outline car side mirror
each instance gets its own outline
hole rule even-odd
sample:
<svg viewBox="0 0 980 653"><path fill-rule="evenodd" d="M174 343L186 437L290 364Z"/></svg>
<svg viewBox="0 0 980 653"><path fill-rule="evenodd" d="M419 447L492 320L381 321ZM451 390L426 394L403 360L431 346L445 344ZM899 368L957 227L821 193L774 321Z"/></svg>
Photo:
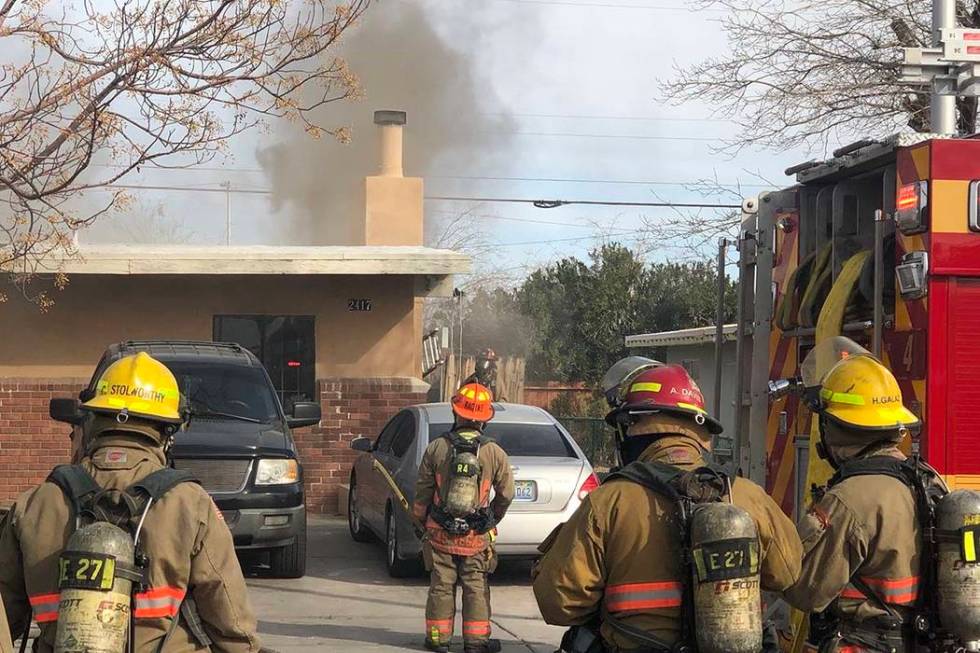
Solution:
<svg viewBox="0 0 980 653"><path fill-rule="evenodd" d="M85 417L85 413L80 409L80 403L77 399L71 398L58 398L49 400L49 415L53 420L73 425L77 425L81 424Z"/></svg>
<svg viewBox="0 0 980 653"><path fill-rule="evenodd" d="M320 404L315 402L297 402L293 404L291 415L287 416L287 425L291 428L298 428L315 425L320 422L322 415Z"/></svg>
<svg viewBox="0 0 980 653"><path fill-rule="evenodd" d="M373 443L371 439L366 437L358 437L350 442L350 448L357 451L364 452L371 452L373 449Z"/></svg>

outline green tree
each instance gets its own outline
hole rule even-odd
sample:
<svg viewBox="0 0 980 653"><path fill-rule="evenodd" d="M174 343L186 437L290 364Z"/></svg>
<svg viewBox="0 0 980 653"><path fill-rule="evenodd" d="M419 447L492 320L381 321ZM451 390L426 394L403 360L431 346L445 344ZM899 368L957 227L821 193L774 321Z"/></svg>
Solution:
<svg viewBox="0 0 980 653"><path fill-rule="evenodd" d="M520 310L530 321L535 331L528 358L528 375L530 379L596 382L611 364L628 353L623 336L638 332L670 330L714 324L718 278L711 263L645 263L634 251L614 242L591 251L588 263L568 257L532 274L516 292ZM726 291L726 320L734 316L735 300L734 284L729 282Z"/></svg>

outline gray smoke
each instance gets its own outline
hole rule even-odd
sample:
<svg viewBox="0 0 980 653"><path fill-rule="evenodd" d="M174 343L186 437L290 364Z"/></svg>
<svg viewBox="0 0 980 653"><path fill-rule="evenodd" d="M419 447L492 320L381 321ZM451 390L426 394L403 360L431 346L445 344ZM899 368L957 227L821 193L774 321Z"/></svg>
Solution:
<svg viewBox="0 0 980 653"><path fill-rule="evenodd" d="M507 132L513 128L476 60L481 45L496 37L513 39L515 30L534 29L529 25L494 25L492 13L479 2L441 2L422 6L418 0L403 1L380 0L370 7L360 25L346 35L339 52L359 79L365 95L362 100L331 103L320 109L319 124L351 127L353 142L344 146L328 136L316 141L292 126L281 128L276 135L281 142L259 151L259 159L269 178L276 210L291 217L288 233L276 235L281 242L300 244L345 244L353 241L363 175L373 174L378 168L377 137L373 123L374 109L407 110L408 120L404 140L406 177L440 173L468 174L506 156ZM451 46L438 32L439 24L452 31L454 41L467 44L465 53ZM435 212L427 215L427 225L446 217ZM427 182L427 192L432 192L434 182ZM433 210L453 208L442 204Z"/></svg>

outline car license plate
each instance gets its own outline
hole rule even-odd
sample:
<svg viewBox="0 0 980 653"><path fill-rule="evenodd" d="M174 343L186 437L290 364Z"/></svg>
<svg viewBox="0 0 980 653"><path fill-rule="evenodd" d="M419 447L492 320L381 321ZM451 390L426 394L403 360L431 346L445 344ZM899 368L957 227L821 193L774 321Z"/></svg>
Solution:
<svg viewBox="0 0 980 653"><path fill-rule="evenodd" d="M525 481L519 480L515 482L515 501L524 502L534 502L537 498L537 487L535 481Z"/></svg>

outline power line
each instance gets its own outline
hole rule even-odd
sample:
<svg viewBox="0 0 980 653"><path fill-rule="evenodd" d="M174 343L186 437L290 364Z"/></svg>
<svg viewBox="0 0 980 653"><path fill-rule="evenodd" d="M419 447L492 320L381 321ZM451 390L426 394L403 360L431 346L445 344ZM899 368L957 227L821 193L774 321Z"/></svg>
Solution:
<svg viewBox="0 0 980 653"><path fill-rule="evenodd" d="M265 189L244 189L227 187L209 188L203 188L183 186L146 185L116 184L112 184L91 190L111 189L109 190L122 189L155 190L166 191L177 191L219 193L223 194L228 192L244 194L271 195L272 191Z"/></svg>
<svg viewBox="0 0 980 653"><path fill-rule="evenodd" d="M568 242L598 239L611 236L623 236L633 234L647 233L642 231L624 231L615 233L611 232L607 234L594 234L589 236L555 239L501 243L494 243L494 247L528 246L553 243Z"/></svg>
<svg viewBox="0 0 980 653"><path fill-rule="evenodd" d="M502 130L500 131L493 131L475 132L487 135L501 135L543 137L563 137L609 139L644 140L667 141L704 142L721 142L721 138L713 137L660 136L652 135L594 134L559 132L542 132L510 131Z"/></svg>
<svg viewBox="0 0 980 653"><path fill-rule="evenodd" d="M485 219L508 221L513 221L523 223L529 223L553 226L587 228L595 228L596 225L560 222L509 216L501 216L489 214L481 214L465 213L468 216ZM428 211L438 213L455 216L459 216L464 215L464 213L444 210L435 210L431 209Z"/></svg>
<svg viewBox="0 0 980 653"><path fill-rule="evenodd" d="M710 11L717 14L719 10L693 10L688 7L679 6L657 5L635 5L607 2L573 2L566 0L494 0L498 2L507 2L515 4L568 6L577 7L627 9L663 11L689 13L695 13L699 11Z"/></svg>
<svg viewBox="0 0 980 653"><path fill-rule="evenodd" d="M486 198L443 196L427 196L423 199L439 201L457 201L497 203L514 203L531 204L538 208L555 208L568 205L634 206L653 207L687 208L732 209L741 208L741 204L716 204L694 203L664 202L631 202L584 200L541 200L510 198Z"/></svg>
<svg viewBox="0 0 980 653"><path fill-rule="evenodd" d="M237 172L262 173L266 170L255 168L245 168L210 166L202 166L190 164L186 167L175 167L151 165L146 165L138 166L143 169L139 171L140 173L150 171L185 172L205 171L220 172ZM109 164L92 163L92 167L112 168L119 169L132 167L128 166Z"/></svg>
<svg viewBox="0 0 980 653"><path fill-rule="evenodd" d="M624 180L596 179L566 178L509 177L505 176L451 175L426 175L425 178L436 179L481 180L498 181L544 182L565 183L580 183L626 185L675 186L695 186L702 183L700 181ZM750 187L761 188L770 188L772 185L759 184L715 183L708 181L707 184L728 188Z"/></svg>
<svg viewBox="0 0 980 653"><path fill-rule="evenodd" d="M583 120L630 121L659 122L684 122L731 123L731 119L719 118L696 118L649 116L626 116L604 115L570 114L538 113L504 112L496 113L483 113L479 115L487 116L537 118Z"/></svg>
<svg viewBox="0 0 980 653"><path fill-rule="evenodd" d="M700 180L687 181L683 180L674 181L658 180L630 180L534 177L508 176L457 175L423 174L422 177L428 179L442 179L504 181L604 184L621 185L680 186L694 186L700 184ZM190 172L199 171L261 173L265 170L254 168L239 168L192 166L186 169L166 167L149 167L143 171ZM727 188L751 187L758 188L770 188L772 185L757 184L719 183L714 185ZM109 168L119 168L124 167L107 164L92 164L93 166ZM208 182L200 186L217 184L222 182Z"/></svg>

